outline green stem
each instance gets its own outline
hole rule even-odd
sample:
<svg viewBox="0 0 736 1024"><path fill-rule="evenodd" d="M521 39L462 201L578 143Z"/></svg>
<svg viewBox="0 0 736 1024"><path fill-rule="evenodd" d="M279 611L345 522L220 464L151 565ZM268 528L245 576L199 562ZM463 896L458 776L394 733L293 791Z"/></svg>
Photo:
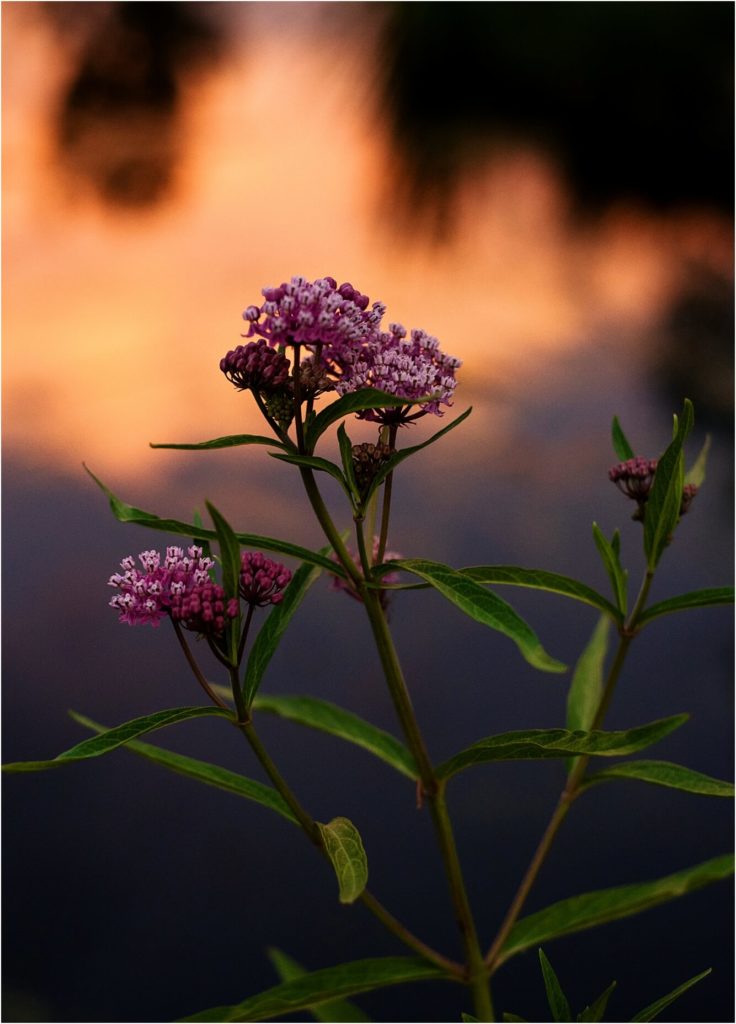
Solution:
<svg viewBox="0 0 736 1024"><path fill-rule="evenodd" d="M392 493L393 471L391 471L386 478L384 488L380 535L376 563L380 565L383 561L387 543ZM398 425L393 423L389 428L388 443L391 449L395 447Z"/></svg>
<svg viewBox="0 0 736 1024"><path fill-rule="evenodd" d="M363 587L364 577L353 561L333 522L314 478L314 473L310 467L300 466L299 470L309 499L316 516L335 553L350 577L357 590L361 591Z"/></svg>
<svg viewBox="0 0 736 1024"><path fill-rule="evenodd" d="M174 630L189 665L196 679L210 700L218 706L226 710L230 710L227 705L210 687L190 649L179 623L173 619L171 619Z"/></svg>
<svg viewBox="0 0 736 1024"><path fill-rule="evenodd" d="M244 652L248 634L252 619L255 607L255 603L250 602L245 622L243 626L238 646L237 663L239 667L241 664Z"/></svg>
<svg viewBox="0 0 736 1024"><path fill-rule="evenodd" d="M542 837L485 960L492 973L503 960L502 952L503 946L519 916L562 824L577 796L590 761L590 755L583 755L577 759ZM621 629L618 647L609 671L603 692L590 727L591 731L601 728L613 697L614 691L633 639L636 634L638 620L644 609L653 577L653 571L648 569L643 580L635 606L628 620Z"/></svg>
<svg viewBox="0 0 736 1024"><path fill-rule="evenodd" d="M275 434L279 437L281 441L293 450L293 443L289 437L288 432L283 429L273 418L268 411L260 395L257 391L252 391L253 396L260 411Z"/></svg>

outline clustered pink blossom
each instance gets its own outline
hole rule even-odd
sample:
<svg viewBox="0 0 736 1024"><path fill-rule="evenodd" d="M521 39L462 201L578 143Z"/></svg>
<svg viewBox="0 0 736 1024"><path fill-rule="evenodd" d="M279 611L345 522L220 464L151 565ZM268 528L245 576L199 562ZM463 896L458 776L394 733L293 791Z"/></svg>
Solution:
<svg viewBox="0 0 736 1024"><path fill-rule="evenodd" d="M240 594L247 603L258 606L281 603L283 597L283 591L292 578L291 572L283 565L274 561L258 552L244 552L241 556Z"/></svg>
<svg viewBox="0 0 736 1024"><path fill-rule="evenodd" d="M343 395L369 386L409 400L433 395L432 401L424 403L411 417L402 408L364 411L358 414L361 418L384 423L404 422L429 412L441 415L440 404L451 405L456 384L455 373L461 364L460 360L441 352L437 338L420 329L412 330L409 337L401 324L391 324L389 332L383 332L352 355L337 385L338 392Z"/></svg>
<svg viewBox="0 0 736 1024"><path fill-rule="evenodd" d="M157 627L164 616L168 615L188 628L203 632L223 632L226 616L233 618L238 614L237 600L232 599L227 603L222 587L213 583L209 575L215 561L203 554L202 547L190 546L185 554L181 547L169 546L164 558L155 550L144 551L138 556L142 569L137 568L133 556L128 556L121 561L122 573L114 573L109 580L109 585L118 588L109 605L119 611L119 621L132 625L148 624Z"/></svg>
<svg viewBox="0 0 736 1024"><path fill-rule="evenodd" d="M370 386L411 401L431 395L433 399L409 414L409 407L360 412L362 418L383 423L405 423L427 413L442 415L441 406L451 406L459 360L442 352L437 339L423 330L412 330L410 334L399 324L390 324L388 332L380 330L386 306L380 302L374 302L348 282L339 285L333 277L324 277L311 282L298 275L276 287L263 288L263 304L247 306L242 316L248 324L247 338L258 336L259 340L232 350L221 360L220 368L237 388L268 392L288 387L288 361L284 355L285 346L304 346L312 353L313 372L319 376L319 386L310 389L304 381L305 390L311 397L334 386L341 396Z"/></svg>
<svg viewBox="0 0 736 1024"><path fill-rule="evenodd" d="M272 345L303 344L321 353L321 358L328 363L340 365L347 354L377 332L385 310L383 303L376 302L368 309L370 298L346 282L338 287L335 278L326 277L310 282L298 275L276 287L268 287L261 290L265 300L261 306L251 305L243 312L243 317L249 324L248 337L258 335Z"/></svg>

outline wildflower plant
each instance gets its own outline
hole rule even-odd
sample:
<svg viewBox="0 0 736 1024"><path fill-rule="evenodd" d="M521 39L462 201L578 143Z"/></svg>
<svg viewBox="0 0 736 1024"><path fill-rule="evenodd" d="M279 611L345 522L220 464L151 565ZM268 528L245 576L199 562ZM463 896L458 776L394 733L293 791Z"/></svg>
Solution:
<svg viewBox="0 0 736 1024"><path fill-rule="evenodd" d="M253 1021L312 1011L318 1019L366 1019L346 999L380 987L441 978L458 986L458 1020L522 1020L510 1012L496 1018L491 993L492 976L513 956L537 947L552 1021L602 1021L616 982L575 1016L542 946L557 938L628 916L730 875L733 859L726 854L662 878L569 896L530 915L523 910L540 870L574 802L606 780L629 779L712 797L732 796L733 786L680 764L632 758L685 723L683 714L617 731L605 730L605 719L632 644L653 620L674 612L733 601L731 587L712 587L649 603L649 592L660 561L676 544L678 524L704 481L708 442L686 473L683 448L694 423L690 401L674 419L673 437L658 459L636 454L615 417L611 434L617 461L608 477L636 506L633 518L641 523L644 563L641 583L631 603L618 530L610 539L593 523L593 539L611 583L608 597L582 581L550 571L507 565L479 565L460 570L427 558L402 556L388 549L393 478L403 461L463 424L469 408L424 440L406 446L410 425L427 416L442 417L453 405L460 362L423 330L407 331L395 322L382 329L385 308L348 283L297 278L263 290L263 302L245 308L246 341L223 356L219 367L229 383L253 397L268 433L235 435L198 443L154 444L154 448L209 450L259 445L295 468L327 544L320 551L234 529L213 504L206 504L213 525L162 518L124 503L96 478L117 519L189 539L186 544L125 557L108 582L115 592L109 602L122 624L160 628L166 619L205 698L203 703L155 712L109 729L75 713L75 720L96 734L50 760L5 765L8 772L34 772L87 760L123 746L149 760L268 807L296 826L334 869L341 903L361 903L412 955L352 961L306 974L283 954L273 954L281 983L236 1005L203 1009L187 1021ZM531 626L495 590L534 588L595 608L600 618L570 680L565 724L553 729L530 728L482 738L439 765L431 759L392 638L388 616L391 600L411 600L413 589L432 588L473 620L510 638L526 661L542 672L562 675L567 667L546 651ZM368 860L358 828L346 816L316 822L278 767L278 751L267 750L256 727L262 709L361 746L416 785L417 806L430 817L458 930L456 950L439 951L410 931L368 888ZM479 763L550 758L566 764L565 786L493 938L480 936L466 887L445 794L455 775ZM271 657L310 585L321 572L331 577L332 587L362 603L404 742L319 697L260 695ZM215 716L241 733L272 785L138 740L147 733L203 716ZM340 483L347 513L338 526L323 497L318 479L325 474ZM650 1021L680 994L706 976L706 970L646 1007L633 1020ZM375 441L354 444L347 431L351 415L376 425ZM209 648L222 671L222 682L208 679L198 658L198 643ZM321 441L336 427L339 463L316 453Z"/></svg>

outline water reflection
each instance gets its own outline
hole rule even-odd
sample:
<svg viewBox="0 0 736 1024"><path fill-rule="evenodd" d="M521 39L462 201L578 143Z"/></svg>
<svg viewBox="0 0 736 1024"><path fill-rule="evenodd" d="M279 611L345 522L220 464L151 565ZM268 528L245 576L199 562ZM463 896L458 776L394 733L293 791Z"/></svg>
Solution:
<svg viewBox="0 0 736 1024"><path fill-rule="evenodd" d="M608 531L622 524L626 556L636 563L641 537L607 476L609 416L616 410L641 451L659 451L680 398L661 400L663 352L681 337L679 362L690 391L693 321L722 325L720 292L731 271L730 227L721 216L695 209L665 216L630 205L613 207L594 225L570 222L574 197L546 156L522 146L490 165L479 160L457 198L454 240L438 250L397 217L383 221L391 136L373 104L371 48L328 33L305 5L232 5L230 58L191 97L177 193L141 219L78 196L71 205L56 171L51 125L58 88L70 71L53 63L54 39L32 5L5 5L5 415L6 757L52 754L80 738L64 711L71 705L111 724L139 713L198 699L163 632L118 627L104 582L124 554L166 539L116 524L78 466L82 458L133 504L185 519L208 496L241 528L318 544L291 471L254 449L212 455L150 452L147 440L193 440L259 428L248 398L235 392L216 370L220 356L238 340L239 314L263 285L295 272L348 278L388 302L392 317L429 329L465 361L456 406L475 405L468 427L408 464L398 483L392 545L410 555L430 555L458 565L476 561L538 564L606 585L588 534L593 517ZM120 755L104 764L6 783L6 974L32 1020L34 997L59 1020L172 1019L209 1004L238 999L273 980L262 949L272 942L314 968L354 956L398 952L365 918L335 906L332 880L279 820ZM526 668L505 638L481 632L426 593L396 600L392 617L430 749L439 760L485 733L561 721L565 687ZM426 897L439 871L425 822L380 764L282 723L266 722L263 730L316 815L353 815L364 832L378 892L412 927L448 951L454 936L447 906ZM702 860L730 844L730 811L716 802L614 786L597 807L582 808L540 883L537 907L572 891L580 874L591 887L650 877ZM624 1017L710 963L721 969L697 997L700 1020L728 1016L729 936L721 890L697 896L695 921L684 903L556 948L555 963L581 1006L608 983L615 961ZM621 727L691 707L694 720L657 752L717 776L730 772L730 615L722 608L652 628L652 645L636 656L611 720ZM557 774L530 767L466 777L454 795L471 889L483 907L480 925L489 934L560 785ZM271 668L272 692L314 691L395 730L358 607L317 584ZM664 566L658 595L723 582L732 564L729 438L718 432L707 485ZM573 660L595 616L529 593L514 599L556 656ZM369 997L366 1007L386 1019L458 1019L454 993L442 988ZM172 747L257 775L233 739L203 725L166 736ZM695 263L715 284L697 288L712 298L682 334L668 319ZM522 960L499 982L501 1003L526 1016L534 1014L533 966ZM648 970L644 991L638 966L676 933L687 937ZM413 882L393 877L398 837Z"/></svg>

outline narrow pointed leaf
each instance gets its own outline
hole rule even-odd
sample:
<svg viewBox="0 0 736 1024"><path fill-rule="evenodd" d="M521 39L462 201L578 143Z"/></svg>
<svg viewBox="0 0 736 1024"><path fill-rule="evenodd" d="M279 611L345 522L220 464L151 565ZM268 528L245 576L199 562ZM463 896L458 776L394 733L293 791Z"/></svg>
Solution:
<svg viewBox="0 0 736 1024"><path fill-rule="evenodd" d="M210 707L185 707L161 711L135 719L107 731L99 736L85 740L51 760L19 762L3 765L3 771L13 773L39 771L62 766L106 754L135 738L149 732L190 719L215 715L232 720L231 712L211 705Z"/></svg>
<svg viewBox="0 0 736 1024"><path fill-rule="evenodd" d="M206 506L214 525L219 547L224 591L227 599L239 598L239 592L241 565L240 545L230 525L222 514L209 502L205 502ZM229 649L229 656L232 663L237 664L240 633L240 603L238 599L238 613L235 618L226 620L224 645Z"/></svg>
<svg viewBox="0 0 736 1024"><path fill-rule="evenodd" d="M203 1021L221 1022L238 1021L260 1021L305 1010L332 1000L397 984L425 980L447 979L447 975L439 968L420 958L408 957L391 957L359 960L314 972L281 984L233 1006L219 1006L183 1019L188 1022Z"/></svg>
<svg viewBox="0 0 736 1024"><path fill-rule="evenodd" d="M479 1024L478 1019L475 1017L465 1013L461 1013L461 1022L472 1022L472 1024Z"/></svg>
<svg viewBox="0 0 736 1024"><path fill-rule="evenodd" d="M526 1019L512 1013L503 1012L503 1022L509 1022L509 1024L514 1024L514 1022L525 1022Z"/></svg>
<svg viewBox="0 0 736 1024"><path fill-rule="evenodd" d="M338 466L324 458L296 453L288 453L270 452L271 457L279 461L299 466L303 466L326 473L331 476L337 481L348 496L352 499L349 486L342 472Z"/></svg>
<svg viewBox="0 0 736 1024"><path fill-rule="evenodd" d="M664 761L643 760L618 763L587 778L582 788L586 789L597 783L619 779L630 779L676 789L696 794L721 797L734 797L734 787L732 783L714 778L680 765Z"/></svg>
<svg viewBox="0 0 736 1024"><path fill-rule="evenodd" d="M608 643L608 638L610 622L607 617L601 616L589 641L576 664L567 700L567 710L566 725L569 730L590 730L602 697L603 689L603 675ZM569 762L568 769L572 768L575 762L574 758Z"/></svg>
<svg viewBox="0 0 736 1024"><path fill-rule="evenodd" d="M684 479L684 484L692 484L699 488L705 482L707 460L711 444L711 436L706 434L706 438L700 452L692 466L686 471Z"/></svg>
<svg viewBox="0 0 736 1024"><path fill-rule="evenodd" d="M366 1022L370 1020L358 1007L346 1000L334 1000L313 1008L310 1012L314 1019L325 1024L353 1024L353 1022ZM292 958L279 949L271 948L268 952L269 957L283 983L305 976L308 972Z"/></svg>
<svg viewBox="0 0 736 1024"><path fill-rule="evenodd" d="M557 976L543 950L540 948L538 952L544 981L548 1004L552 1015L552 1020L558 1024L562 1023L567 1024L573 1019L569 1003L562 989Z"/></svg>
<svg viewBox="0 0 736 1024"><path fill-rule="evenodd" d="M347 481L354 505L358 507L361 503L360 491L355 474L352 451L352 444L343 422L338 426L337 435L345 479Z"/></svg>
<svg viewBox="0 0 736 1024"><path fill-rule="evenodd" d="M638 621L639 625L665 614L700 607L729 604L734 602L734 587L717 587L694 591L667 599L652 605L643 612Z"/></svg>
<svg viewBox="0 0 736 1024"><path fill-rule="evenodd" d="M617 982L613 981L596 1000L583 1010L578 1016L578 1021L581 1024L595 1024L602 1021L604 1017L610 997L616 987Z"/></svg>
<svg viewBox="0 0 736 1024"><path fill-rule="evenodd" d="M536 668L550 672L563 672L567 667L549 655L544 649L535 633L510 605L462 573L443 564L419 559L395 561L395 565L424 579L449 600L472 618L504 634L514 641L525 659Z"/></svg>
<svg viewBox="0 0 736 1024"><path fill-rule="evenodd" d="M149 447L156 449L191 450L216 450L248 445L263 445L288 450L284 443L273 437L248 434L239 434L220 437L197 443L149 443Z"/></svg>
<svg viewBox="0 0 736 1024"><path fill-rule="evenodd" d="M215 531L174 519L163 519L156 515L134 507L125 503L118 498L85 466L86 471L108 498L112 512L119 521L133 523L164 532L191 537L199 541L218 539ZM300 561L318 565L341 577L345 577L345 570L325 556L294 544L269 537L247 533L236 533L235 536L241 545L269 551L296 558Z"/></svg>
<svg viewBox="0 0 736 1024"><path fill-rule="evenodd" d="M470 407L425 441L416 445L396 451L381 467L372 482L366 496L366 502L374 492L391 472L402 462L407 458L432 444L451 431L467 418L472 411L472 407Z"/></svg>
<svg viewBox="0 0 736 1024"><path fill-rule="evenodd" d="M626 461L635 457L634 451L624 433L617 416L614 416L612 423L612 441L614 450L620 461Z"/></svg>
<svg viewBox="0 0 736 1024"><path fill-rule="evenodd" d="M354 902L362 893L367 883L368 875L367 859L359 832L350 820L344 817L336 817L327 824L318 824L325 848L337 876L340 902L347 904Z"/></svg>
<svg viewBox="0 0 736 1024"><path fill-rule="evenodd" d="M527 949L556 938L636 914L662 903L671 900L728 877L733 873L733 855L727 854L656 880L594 891L563 900L518 921L512 929L502 949L498 964Z"/></svg>
<svg viewBox="0 0 736 1024"><path fill-rule="evenodd" d="M646 505L644 520L644 548L650 570L655 568L661 557L678 520L684 482L684 469L683 444L693 426L693 404L686 398L684 405L682 417L676 421L677 427L673 440L658 461L653 483Z"/></svg>
<svg viewBox="0 0 736 1024"><path fill-rule="evenodd" d="M260 804L277 813L294 824L299 824L282 797L271 787L217 765L202 761L149 744L134 740L125 743L122 748L176 773L245 798ZM105 733L107 729L90 719L72 711L71 716L80 724L98 733Z"/></svg>
<svg viewBox="0 0 736 1024"><path fill-rule="evenodd" d="M610 580L612 588L620 613L617 621L621 621L627 610L627 575L621 566L618 547L614 548L613 544L608 541L596 523L594 522L592 527L594 540Z"/></svg>
<svg viewBox="0 0 736 1024"><path fill-rule="evenodd" d="M603 611L618 623L622 621L622 615L608 600L592 588L573 578L545 570L529 569L516 566L500 565L496 566L473 566L458 570L464 575L480 584L509 585L540 590L570 597Z"/></svg>
<svg viewBox="0 0 736 1024"><path fill-rule="evenodd" d="M546 729L514 731L485 738L472 745L439 766L436 771L439 778L448 778L471 765L500 760L521 760L559 758L583 755L608 757L623 756L636 752L660 740L684 723L689 716L682 714L649 723L643 726L621 731L572 731L561 729Z"/></svg>
<svg viewBox="0 0 736 1024"><path fill-rule="evenodd" d="M321 573L320 568L303 563L294 574L290 582L284 591L281 602L273 606L259 632L250 651L247 662L244 685L244 694L246 706L250 706L257 692L269 663L285 631L309 588ZM324 554L330 549L326 548L320 553Z"/></svg>
<svg viewBox="0 0 736 1024"><path fill-rule="evenodd" d="M409 399L391 394L372 388L364 388L345 395L335 401L318 414L310 424L307 431L307 445L312 450L319 438L329 426L351 414L370 409L383 408L394 408L406 405L419 404L431 400L433 396L425 396L420 399Z"/></svg>
<svg viewBox="0 0 736 1024"><path fill-rule="evenodd" d="M372 725L356 715L328 702L307 696L262 696L256 697L253 705L256 710L269 712L351 742L369 751L412 781L417 779L418 773L410 752L390 734Z"/></svg>
<svg viewBox="0 0 736 1024"><path fill-rule="evenodd" d="M648 1022L653 1020L668 1006L682 995L686 991L711 973L712 969L711 967L690 979L665 996L656 1001L641 1011L632 1018L632 1024L639 1024L639 1022Z"/></svg>

